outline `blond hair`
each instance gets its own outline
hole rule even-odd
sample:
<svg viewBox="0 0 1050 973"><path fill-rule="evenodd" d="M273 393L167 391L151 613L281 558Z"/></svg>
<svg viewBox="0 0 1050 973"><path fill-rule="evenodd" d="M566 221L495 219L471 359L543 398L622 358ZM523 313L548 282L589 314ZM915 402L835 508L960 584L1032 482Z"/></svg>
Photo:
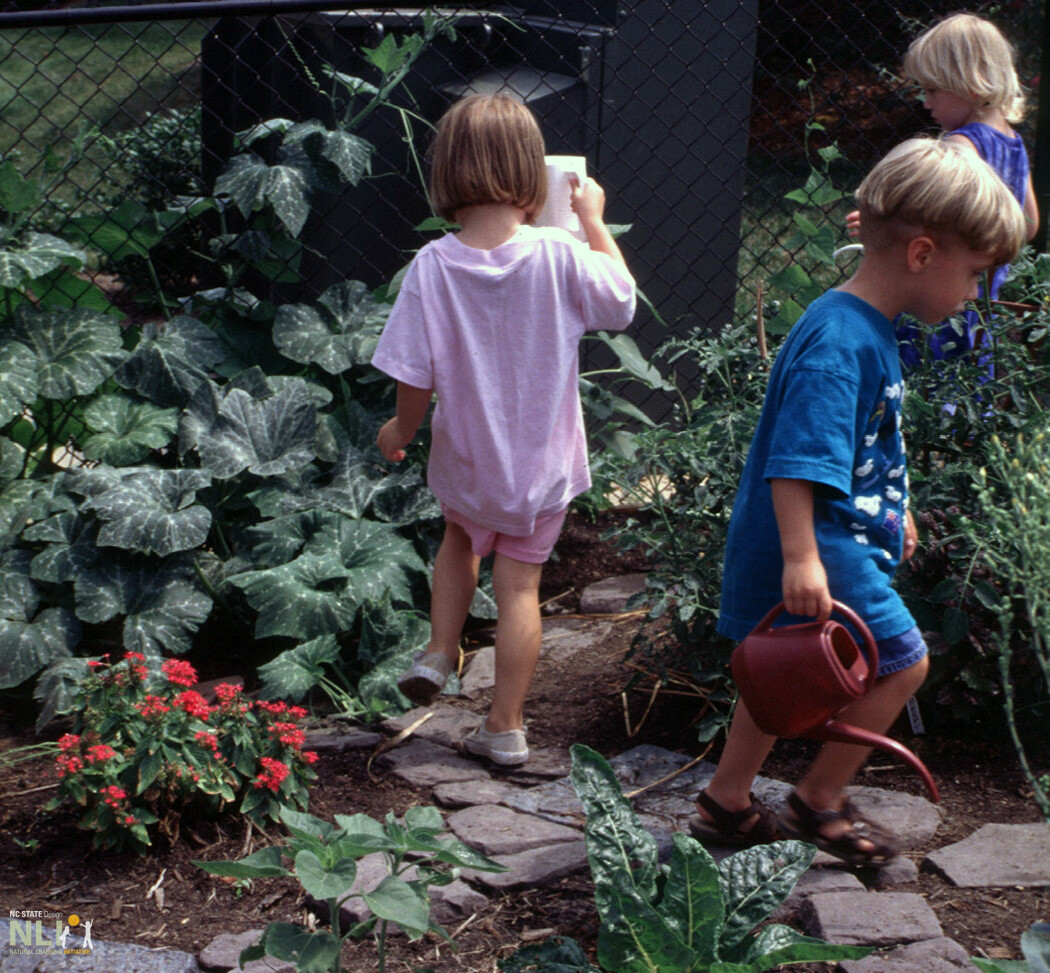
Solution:
<svg viewBox="0 0 1050 973"><path fill-rule="evenodd" d="M547 195L547 180L544 159L544 140L535 116L524 104L506 95L472 95L452 105L440 119L431 151L430 193L432 206L437 214L451 221L456 210L472 205L496 203L522 207L529 222L541 211Z"/></svg>
<svg viewBox="0 0 1050 973"><path fill-rule="evenodd" d="M1014 63L1014 52L1012 46L992 22L968 13L956 13L945 18L919 36L909 47L903 59L903 72L923 87L946 91L979 107L999 109L1008 120L1017 121L1023 113L1024 99Z"/></svg>
<svg viewBox="0 0 1050 973"><path fill-rule="evenodd" d="M1019 203L994 170L971 149L943 139L921 137L902 142L878 162L861 184L855 196L861 212L861 242L874 248L896 245L919 231L936 239L955 238L973 250L992 254L994 264L1006 264L1015 257L1026 240L1025 219Z"/></svg>

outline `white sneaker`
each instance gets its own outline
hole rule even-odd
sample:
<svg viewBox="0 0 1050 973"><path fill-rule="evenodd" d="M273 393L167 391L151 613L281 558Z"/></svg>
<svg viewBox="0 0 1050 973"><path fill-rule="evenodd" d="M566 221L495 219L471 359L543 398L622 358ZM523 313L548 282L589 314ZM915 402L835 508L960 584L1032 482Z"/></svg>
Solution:
<svg viewBox="0 0 1050 973"><path fill-rule="evenodd" d="M412 702L420 706L429 706L442 690L451 672L452 666L445 654L440 652L425 653L425 650L417 653L412 666L399 677L397 684L399 690Z"/></svg>
<svg viewBox="0 0 1050 973"><path fill-rule="evenodd" d="M525 734L523 730L514 730L492 733L483 724L463 739L463 746L471 754L484 757L501 766L513 766L525 763L528 759L529 753Z"/></svg>

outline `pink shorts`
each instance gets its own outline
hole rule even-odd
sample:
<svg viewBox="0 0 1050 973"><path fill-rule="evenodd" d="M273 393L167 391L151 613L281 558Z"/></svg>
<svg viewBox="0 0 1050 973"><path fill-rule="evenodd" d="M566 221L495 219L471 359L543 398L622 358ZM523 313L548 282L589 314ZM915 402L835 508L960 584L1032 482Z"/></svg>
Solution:
<svg viewBox="0 0 1050 973"><path fill-rule="evenodd" d="M441 503L442 514L446 521L461 527L469 537L473 553L481 558L493 551L510 558L527 563L542 564L548 560L559 535L567 514L567 508L546 517L537 518L533 533L526 536L514 536L497 532L477 524Z"/></svg>

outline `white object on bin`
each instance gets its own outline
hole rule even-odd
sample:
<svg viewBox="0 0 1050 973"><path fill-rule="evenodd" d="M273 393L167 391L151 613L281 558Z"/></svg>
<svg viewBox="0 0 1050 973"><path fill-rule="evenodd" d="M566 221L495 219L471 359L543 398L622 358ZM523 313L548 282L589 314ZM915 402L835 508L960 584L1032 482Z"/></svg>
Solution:
<svg viewBox="0 0 1050 973"><path fill-rule="evenodd" d="M545 159L548 182L548 195L544 206L534 222L538 226L555 226L566 230L582 242L586 242L586 236L578 218L571 208L571 196L574 176L582 185L586 178L586 158L582 156L560 155L547 155Z"/></svg>

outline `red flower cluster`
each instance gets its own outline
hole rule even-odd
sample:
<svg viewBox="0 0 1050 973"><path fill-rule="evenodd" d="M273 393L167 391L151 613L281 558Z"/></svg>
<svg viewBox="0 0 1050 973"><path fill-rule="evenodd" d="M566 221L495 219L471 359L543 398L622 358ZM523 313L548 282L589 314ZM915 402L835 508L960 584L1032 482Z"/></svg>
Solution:
<svg viewBox="0 0 1050 973"><path fill-rule="evenodd" d="M126 652L124 659L128 665L128 669L137 680L144 683L149 678L149 672L148 668L145 664L145 656L140 653L132 652Z"/></svg>
<svg viewBox="0 0 1050 973"><path fill-rule="evenodd" d="M152 694L147 694L144 700L135 705L141 715L145 718L162 715L170 711L171 707L167 701L162 697Z"/></svg>
<svg viewBox="0 0 1050 973"><path fill-rule="evenodd" d="M218 740L215 734L204 731L197 731L194 735L195 740L202 746L212 751L213 753L218 754L219 745Z"/></svg>
<svg viewBox="0 0 1050 973"><path fill-rule="evenodd" d="M115 784L102 789L99 794L103 799L103 803L115 809L119 807L120 802L127 799L127 792Z"/></svg>
<svg viewBox="0 0 1050 973"><path fill-rule="evenodd" d="M210 706L201 694L193 690L187 690L178 695L173 701L175 706L184 710L188 715L197 717L203 720L207 719L211 712Z"/></svg>
<svg viewBox="0 0 1050 973"><path fill-rule="evenodd" d="M252 785L257 788L267 787L274 793L278 793L282 783L290 773L290 768L280 761L267 757L261 757L260 762L264 770L258 774Z"/></svg>
<svg viewBox="0 0 1050 973"><path fill-rule="evenodd" d="M90 764L104 761L118 756L115 750L107 744L95 744L88 747L84 755L86 762Z"/></svg>
<svg viewBox="0 0 1050 973"><path fill-rule="evenodd" d="M198 677L196 671L189 662L179 659L167 659L162 666L162 674L173 684L189 687L196 685Z"/></svg>
<svg viewBox="0 0 1050 973"><path fill-rule="evenodd" d="M269 731L274 736L283 744L299 748L305 741L305 732L293 723L283 722L276 722L269 727Z"/></svg>

